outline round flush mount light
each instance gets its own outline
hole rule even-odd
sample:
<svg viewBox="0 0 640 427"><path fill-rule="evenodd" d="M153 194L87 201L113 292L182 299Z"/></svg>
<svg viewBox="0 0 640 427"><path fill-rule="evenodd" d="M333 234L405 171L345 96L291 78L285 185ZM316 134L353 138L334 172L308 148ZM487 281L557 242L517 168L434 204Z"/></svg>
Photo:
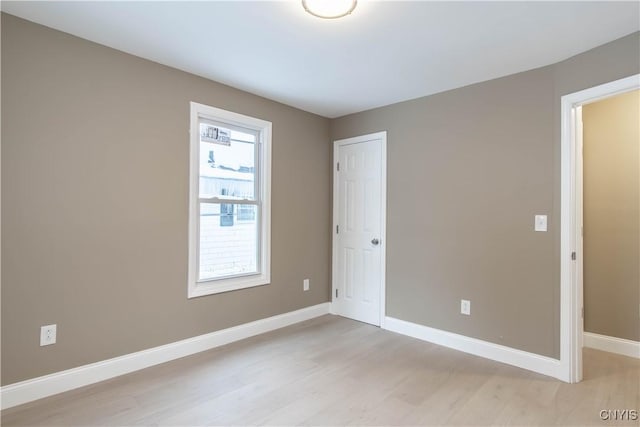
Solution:
<svg viewBox="0 0 640 427"><path fill-rule="evenodd" d="M302 5L307 12L317 17L327 19L336 19L350 14L355 8L357 4L357 0L302 0Z"/></svg>

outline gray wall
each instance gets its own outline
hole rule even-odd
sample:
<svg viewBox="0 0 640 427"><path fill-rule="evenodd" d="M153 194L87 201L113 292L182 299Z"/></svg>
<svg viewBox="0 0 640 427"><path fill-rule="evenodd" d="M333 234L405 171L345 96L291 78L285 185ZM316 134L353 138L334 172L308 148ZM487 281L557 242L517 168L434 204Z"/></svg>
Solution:
<svg viewBox="0 0 640 427"><path fill-rule="evenodd" d="M560 120L559 108L562 95L638 73L640 66L640 33L636 33L554 65L422 98L347 116L332 121L332 140L383 130L388 130L387 315L421 324L559 359L559 304ZM549 231L544 233L533 231L534 214L549 214ZM460 299L471 299L471 317L460 315Z"/></svg>
<svg viewBox="0 0 640 427"><path fill-rule="evenodd" d="M3 14L2 24L2 385L144 349L308 306L329 301L331 151L327 119ZM272 206L272 281L271 285L187 300L188 140L190 100L273 121ZM39 348L39 326L52 323L58 324L58 344ZM302 292L302 279L311 278L311 291Z"/></svg>
<svg viewBox="0 0 640 427"><path fill-rule="evenodd" d="M583 106L584 176L584 279L585 331L632 340L640 341L640 319L638 310L640 301L640 155L640 90L628 93Z"/></svg>

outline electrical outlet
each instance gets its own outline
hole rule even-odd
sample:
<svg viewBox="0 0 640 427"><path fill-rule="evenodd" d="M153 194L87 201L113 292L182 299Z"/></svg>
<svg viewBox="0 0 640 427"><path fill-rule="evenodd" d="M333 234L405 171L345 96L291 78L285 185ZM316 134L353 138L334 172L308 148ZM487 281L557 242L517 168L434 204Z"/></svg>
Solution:
<svg viewBox="0 0 640 427"><path fill-rule="evenodd" d="M303 291L308 291L310 288L310 283L309 279L304 279L303 284Z"/></svg>
<svg viewBox="0 0 640 427"><path fill-rule="evenodd" d="M460 310L461 314L468 315L470 315L470 301L468 300L461 300Z"/></svg>
<svg viewBox="0 0 640 427"><path fill-rule="evenodd" d="M57 333L57 327L56 323L51 325L41 326L40 342L40 346L44 346L54 344L56 343Z"/></svg>
<svg viewBox="0 0 640 427"><path fill-rule="evenodd" d="M535 215L534 228L535 231L540 232L546 232L547 230L547 215Z"/></svg>

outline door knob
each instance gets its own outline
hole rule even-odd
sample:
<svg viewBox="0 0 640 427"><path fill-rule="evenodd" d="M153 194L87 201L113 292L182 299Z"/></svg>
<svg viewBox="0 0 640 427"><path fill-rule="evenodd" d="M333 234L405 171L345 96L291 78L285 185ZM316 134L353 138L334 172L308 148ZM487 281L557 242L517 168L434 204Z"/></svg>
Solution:
<svg viewBox="0 0 640 427"><path fill-rule="evenodd" d="M376 238L375 238L371 240L371 242L373 245L377 245L379 244L379 240Z"/></svg>

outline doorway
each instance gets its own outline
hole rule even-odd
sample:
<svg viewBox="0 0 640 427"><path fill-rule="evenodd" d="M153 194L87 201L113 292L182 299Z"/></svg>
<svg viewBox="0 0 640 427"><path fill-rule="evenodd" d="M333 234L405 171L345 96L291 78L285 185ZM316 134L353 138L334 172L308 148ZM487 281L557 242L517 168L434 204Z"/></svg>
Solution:
<svg viewBox="0 0 640 427"><path fill-rule="evenodd" d="M640 183L639 177L640 153L640 90L634 90L582 106L583 139L583 247L584 331L584 346L613 353L640 358L640 320L639 316L640 288Z"/></svg>
<svg viewBox="0 0 640 427"><path fill-rule="evenodd" d="M332 311L339 315L378 326L383 326L385 310L386 194L386 131L373 134L334 141L333 209Z"/></svg>
<svg viewBox="0 0 640 427"><path fill-rule="evenodd" d="M583 106L628 92L640 89L640 74L561 97L561 123L562 127L561 146L561 327L561 362L562 376L565 381L574 383L582 380L582 353L584 330L584 307L583 270L584 260L583 237L583 169L582 120Z"/></svg>

